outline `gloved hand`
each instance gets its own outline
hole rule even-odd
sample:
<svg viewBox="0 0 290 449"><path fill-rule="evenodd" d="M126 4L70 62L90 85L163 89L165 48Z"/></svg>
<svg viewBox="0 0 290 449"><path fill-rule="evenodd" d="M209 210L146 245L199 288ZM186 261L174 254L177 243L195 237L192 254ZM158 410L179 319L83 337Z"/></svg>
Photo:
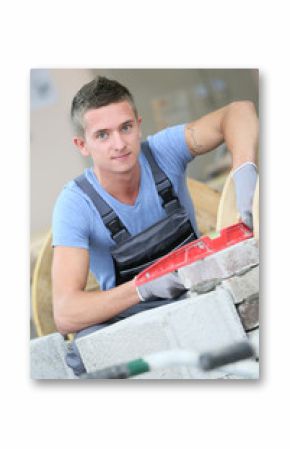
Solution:
<svg viewBox="0 0 290 449"><path fill-rule="evenodd" d="M177 271L173 271L161 277L155 279L149 282L143 284L136 287L137 292L141 302L143 302L159 298L168 299L175 299L187 290L184 285L180 279Z"/></svg>
<svg viewBox="0 0 290 449"><path fill-rule="evenodd" d="M232 174L235 186L237 206L240 214L241 220L251 229L253 229L252 205L254 196L257 178L257 169L255 164L251 162L247 162L236 169Z"/></svg>

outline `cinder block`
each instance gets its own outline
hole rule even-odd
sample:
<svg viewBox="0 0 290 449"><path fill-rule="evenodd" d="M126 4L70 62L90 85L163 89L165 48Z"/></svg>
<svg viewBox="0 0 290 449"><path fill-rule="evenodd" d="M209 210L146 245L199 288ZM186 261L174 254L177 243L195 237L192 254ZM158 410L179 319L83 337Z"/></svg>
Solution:
<svg viewBox="0 0 290 449"><path fill-rule="evenodd" d="M134 380L174 380L187 379L191 379L191 375L190 377L187 367L173 367L171 368L161 369L139 375L131 379Z"/></svg>
<svg viewBox="0 0 290 449"><path fill-rule="evenodd" d="M238 304L253 297L259 295L259 266L256 266L247 272L242 275L234 276L229 279L223 281L223 286L230 291L234 300L235 304Z"/></svg>
<svg viewBox="0 0 290 449"><path fill-rule="evenodd" d="M247 338L235 307L231 296L228 291L221 287L217 287L216 290L206 294L193 295L193 303L188 305L182 309L169 313L168 321L178 343L178 347L190 349L199 353L209 351L229 345ZM189 368L191 378L200 379L210 379L221 378L221 373L218 369L211 372L205 373L195 368Z"/></svg>
<svg viewBox="0 0 290 449"><path fill-rule="evenodd" d="M194 263L181 268L178 271L181 278L187 288L192 289L197 285L201 285L202 283L217 282L217 280L221 280L229 278L236 275L240 275L246 272L251 268L259 264L259 253L257 243L255 239L249 239L205 258Z"/></svg>
<svg viewBox="0 0 290 449"><path fill-rule="evenodd" d="M259 364L257 361L250 359L252 360L246 360L227 365L226 370L227 374L222 378L224 379L246 379L255 380L259 379Z"/></svg>
<svg viewBox="0 0 290 449"><path fill-rule="evenodd" d="M89 372L144 356L151 353L171 349L171 341L166 330L166 325L163 321L164 313L164 309L171 307L176 308L179 304L174 304L147 311L128 318L120 322L86 336L78 338L76 342L86 369ZM176 368L160 370L157 378L170 379L177 379L184 378L188 373L183 369ZM148 373L138 376L139 379L156 379L156 372Z"/></svg>
<svg viewBox="0 0 290 449"><path fill-rule="evenodd" d="M31 373L31 379L72 379L76 378L71 370L67 365L65 361L66 343L60 333L54 333L46 336L36 338L30 341L30 351Z"/></svg>
<svg viewBox="0 0 290 449"><path fill-rule="evenodd" d="M216 348L247 338L238 316L230 294L219 286L216 290L202 295L188 294L187 299L180 300L175 303L144 312L108 327L76 340L80 352L85 366L88 372L132 360L156 352L173 349L187 349L199 352ZM181 367L150 372L135 378L138 379L210 379L225 377L225 372L221 373L217 370L205 374L199 370L186 367Z"/></svg>
<svg viewBox="0 0 290 449"><path fill-rule="evenodd" d="M250 342L253 346L255 351L256 357L258 360L259 358L259 329L257 329L247 332L247 335Z"/></svg>
<svg viewBox="0 0 290 449"><path fill-rule="evenodd" d="M242 322L243 325L246 331L251 330L255 328L259 325L259 295L255 295L251 298L250 298L237 306L238 313Z"/></svg>

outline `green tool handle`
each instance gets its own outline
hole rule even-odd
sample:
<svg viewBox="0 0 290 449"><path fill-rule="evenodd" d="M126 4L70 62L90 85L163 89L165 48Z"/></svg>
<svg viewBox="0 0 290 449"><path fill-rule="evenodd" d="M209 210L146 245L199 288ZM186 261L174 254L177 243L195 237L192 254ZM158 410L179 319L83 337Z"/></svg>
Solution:
<svg viewBox="0 0 290 449"><path fill-rule="evenodd" d="M130 362L121 364L106 368L90 373L85 374L81 376L81 378L90 379L123 379L147 372L151 369L148 364L145 360L141 359L137 359Z"/></svg>

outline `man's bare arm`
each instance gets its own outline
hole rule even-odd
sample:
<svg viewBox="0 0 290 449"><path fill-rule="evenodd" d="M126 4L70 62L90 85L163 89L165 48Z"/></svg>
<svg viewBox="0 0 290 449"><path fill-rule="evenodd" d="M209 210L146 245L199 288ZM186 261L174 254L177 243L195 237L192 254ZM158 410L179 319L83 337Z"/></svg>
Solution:
<svg viewBox="0 0 290 449"><path fill-rule="evenodd" d="M187 145L194 156L202 154L213 150L222 143L225 142L229 151L231 152L233 161L233 169L248 161L255 162L256 156L258 137L258 120L254 104L249 101L237 101L204 116L188 124L185 131Z"/></svg>
<svg viewBox="0 0 290 449"><path fill-rule="evenodd" d="M59 332L63 334L74 332L94 324L98 324L107 321L121 312L139 302L134 280L121 285L107 291L102 291L90 292L84 291L86 285L89 268L89 255L87 250L79 248L65 247L54 247L54 252L52 268L53 300L54 319Z"/></svg>

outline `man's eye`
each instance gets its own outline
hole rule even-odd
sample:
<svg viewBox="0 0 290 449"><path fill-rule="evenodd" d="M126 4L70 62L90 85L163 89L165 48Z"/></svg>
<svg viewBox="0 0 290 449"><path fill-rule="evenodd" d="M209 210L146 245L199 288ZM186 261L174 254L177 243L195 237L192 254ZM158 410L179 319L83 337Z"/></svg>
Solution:
<svg viewBox="0 0 290 449"><path fill-rule="evenodd" d="M126 124L122 127L123 131L125 131L126 132L130 130L131 128L132 130L133 125L131 124Z"/></svg>
<svg viewBox="0 0 290 449"><path fill-rule="evenodd" d="M100 132L97 134L97 138L100 140L105 140L107 138L108 134L105 132Z"/></svg>

